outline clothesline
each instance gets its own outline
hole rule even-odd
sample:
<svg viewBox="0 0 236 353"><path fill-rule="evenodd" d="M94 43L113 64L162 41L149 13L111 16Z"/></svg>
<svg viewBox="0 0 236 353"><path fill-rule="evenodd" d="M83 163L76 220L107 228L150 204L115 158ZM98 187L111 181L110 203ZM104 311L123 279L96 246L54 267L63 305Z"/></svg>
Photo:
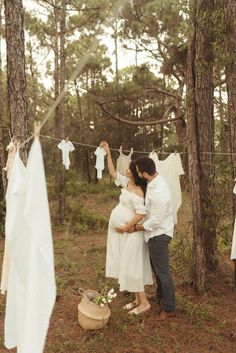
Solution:
<svg viewBox="0 0 236 353"><path fill-rule="evenodd" d="M216 155L236 155L236 153L226 152L199 152L203 154ZM72 141L70 142L76 145L79 145L87 147L97 148L99 146L79 142L75 141ZM61 138L56 138L52 136L46 135L41 135L41 134L38 136L45 138L60 141L63 139ZM149 151L145 151L133 150L133 153L138 153L147 154L151 153ZM160 150L155 150L155 152L162 154L170 154L171 152L165 152ZM115 148L110 148L110 150L119 152L119 149ZM187 151L184 151L180 152L176 152L176 153L181 154L187 154ZM123 152L130 152L130 150L128 150L122 149ZM171 153L175 153L174 151Z"/></svg>
<svg viewBox="0 0 236 353"><path fill-rule="evenodd" d="M75 145L79 145L87 147L97 148L99 146L95 145L87 144L79 142L71 141L71 143ZM51 139L59 141L63 140L58 138L57 138L46 135L41 135L40 133L40 137ZM137 153L143 153L141 154L145 153L149 154L151 152L143 151L135 151L135 150L132 152ZM119 151L119 149L114 148L110 148L110 150L115 151ZM123 152L130 152L130 150L128 150L122 149ZM164 154L169 154L168 152L164 152Z"/></svg>

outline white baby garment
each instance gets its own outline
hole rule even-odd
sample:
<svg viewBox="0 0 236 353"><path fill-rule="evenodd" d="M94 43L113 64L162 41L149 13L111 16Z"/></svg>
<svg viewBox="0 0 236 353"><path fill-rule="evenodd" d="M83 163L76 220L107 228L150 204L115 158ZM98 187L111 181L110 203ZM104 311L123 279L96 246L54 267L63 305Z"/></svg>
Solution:
<svg viewBox="0 0 236 353"><path fill-rule="evenodd" d="M151 158L154 162L156 166L159 160L157 153L154 151L153 151L149 154L149 158Z"/></svg>
<svg viewBox="0 0 236 353"><path fill-rule="evenodd" d="M235 260L236 258L236 216L235 219L234 227L233 236L232 245L231 252L231 260ZM233 191L234 194L236 194L236 183Z"/></svg>
<svg viewBox="0 0 236 353"><path fill-rule="evenodd" d="M125 171L129 168L129 165L131 161L131 157L133 153L133 148L131 148L130 153L127 155L126 155L122 153L122 147L121 145L119 150L120 154L117 160L117 164L116 171L120 173L121 175L125 175Z"/></svg>
<svg viewBox="0 0 236 353"><path fill-rule="evenodd" d="M105 166L104 162L104 158L106 154L106 152L103 148L99 147L97 147L96 151L94 153L96 156L96 162L95 167L97 170L97 179L101 179L102 177L102 171L104 170Z"/></svg>
<svg viewBox="0 0 236 353"><path fill-rule="evenodd" d="M153 158L153 153L151 158L153 159L156 165L156 169L158 173L159 173L165 178L167 182L171 192L173 208L174 222L176 225L177 221L177 214L178 210L182 203L182 199L180 181L179 176L184 175L184 171L182 165L180 155L179 153L172 153L164 160L162 160L156 159L157 155L156 155L154 160Z"/></svg>
<svg viewBox="0 0 236 353"><path fill-rule="evenodd" d="M62 155L63 165L64 165L66 170L68 170L70 165L69 153L75 150L74 146L70 141L62 140L58 145L57 147L62 151Z"/></svg>

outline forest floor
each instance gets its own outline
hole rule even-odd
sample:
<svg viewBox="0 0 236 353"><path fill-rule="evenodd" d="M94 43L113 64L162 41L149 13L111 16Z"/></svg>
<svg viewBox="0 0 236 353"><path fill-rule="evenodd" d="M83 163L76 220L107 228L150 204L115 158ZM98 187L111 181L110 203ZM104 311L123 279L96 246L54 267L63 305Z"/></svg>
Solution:
<svg viewBox="0 0 236 353"><path fill-rule="evenodd" d="M191 211L189 199L184 194L184 201L179 213L179 222L176 228L175 237L171 245L171 266L175 281L177 302L177 316L167 322L160 322L156 320L158 308L156 303L152 302L150 311L138 317L130 317L121 307L131 300L130 293L119 293L116 282L104 277L106 243L106 229L91 230L77 234L69 228L65 231L54 229L54 241L57 287L58 294L49 329L44 353L202 353L206 352L219 353L236 353L236 293L232 288L233 265L229 260L229 249L219 254L219 269L208 278L208 289L205 294L196 295L191 281L190 233ZM116 290L118 295L111 305L112 314L107 325L102 329L94 331L86 331L78 325L78 304L81 299L78 293L78 288L91 289L100 291L105 285ZM111 210L117 202L118 191L114 193L109 187L107 192L104 188L101 192L82 193L74 202L79 204L83 203L83 208L107 218ZM0 295L0 353L15 352L4 348L4 319L5 297ZM4 240L0 239L0 259L2 260ZM154 292L156 287L152 286L146 289L150 293ZM54 205L51 205L53 214Z"/></svg>

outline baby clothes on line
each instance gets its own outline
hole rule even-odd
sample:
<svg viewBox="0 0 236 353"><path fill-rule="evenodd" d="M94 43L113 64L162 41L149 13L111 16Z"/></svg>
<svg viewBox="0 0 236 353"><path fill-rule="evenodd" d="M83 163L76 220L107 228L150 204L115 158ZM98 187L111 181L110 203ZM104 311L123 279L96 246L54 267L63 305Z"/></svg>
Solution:
<svg viewBox="0 0 236 353"><path fill-rule="evenodd" d="M149 158L151 158L154 162L157 167L157 163L159 162L159 159L157 153L154 151L153 151L149 154Z"/></svg>
<svg viewBox="0 0 236 353"><path fill-rule="evenodd" d="M233 235L232 244L231 253L231 260L235 260L236 258L236 215L235 218L234 226ZM236 194L236 183L235 186L233 190L233 193Z"/></svg>
<svg viewBox="0 0 236 353"><path fill-rule="evenodd" d="M133 148L131 148L130 153L127 155L123 154L122 151L122 147L121 145L119 150L120 154L117 160L117 162L116 171L120 173L121 175L125 175L125 171L129 168L129 165L131 161L131 157L133 153Z"/></svg>
<svg viewBox="0 0 236 353"><path fill-rule="evenodd" d="M6 165L3 169L7 172L7 179L11 178L10 177L10 175L15 154L16 154L16 146L13 141L14 140L11 140L6 149L8 152L8 156Z"/></svg>
<svg viewBox="0 0 236 353"><path fill-rule="evenodd" d="M66 140L62 140L58 145L57 147L62 151L62 157L63 165L64 165L66 170L68 170L70 165L70 162L69 153L75 150L74 146L71 142Z"/></svg>
<svg viewBox="0 0 236 353"><path fill-rule="evenodd" d="M101 179L102 177L102 171L104 170L105 166L104 162L104 158L106 154L106 152L103 148L99 147L97 147L96 151L94 153L96 156L96 162L95 167L97 170L97 179Z"/></svg>
<svg viewBox="0 0 236 353"><path fill-rule="evenodd" d="M173 207L174 223L177 224L177 214L178 210L182 203L182 199L180 181L179 177L184 174L184 172L181 161L180 154L178 153L172 153L164 160L159 160L157 155L154 151L148 156L153 159L155 163L157 172L161 174L166 180L170 189L172 198Z"/></svg>

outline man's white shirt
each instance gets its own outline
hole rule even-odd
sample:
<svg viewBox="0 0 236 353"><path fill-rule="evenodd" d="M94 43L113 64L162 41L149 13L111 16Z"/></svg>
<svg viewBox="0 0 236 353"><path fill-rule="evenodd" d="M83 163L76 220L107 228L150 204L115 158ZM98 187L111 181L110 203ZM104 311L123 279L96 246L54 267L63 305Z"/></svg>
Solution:
<svg viewBox="0 0 236 353"><path fill-rule="evenodd" d="M148 183L145 201L147 212L145 220L143 224L145 230L144 234L146 243L152 237L164 234L169 235L172 239L174 228L173 209L172 205L171 194L167 183L163 177L158 174L152 181Z"/></svg>

